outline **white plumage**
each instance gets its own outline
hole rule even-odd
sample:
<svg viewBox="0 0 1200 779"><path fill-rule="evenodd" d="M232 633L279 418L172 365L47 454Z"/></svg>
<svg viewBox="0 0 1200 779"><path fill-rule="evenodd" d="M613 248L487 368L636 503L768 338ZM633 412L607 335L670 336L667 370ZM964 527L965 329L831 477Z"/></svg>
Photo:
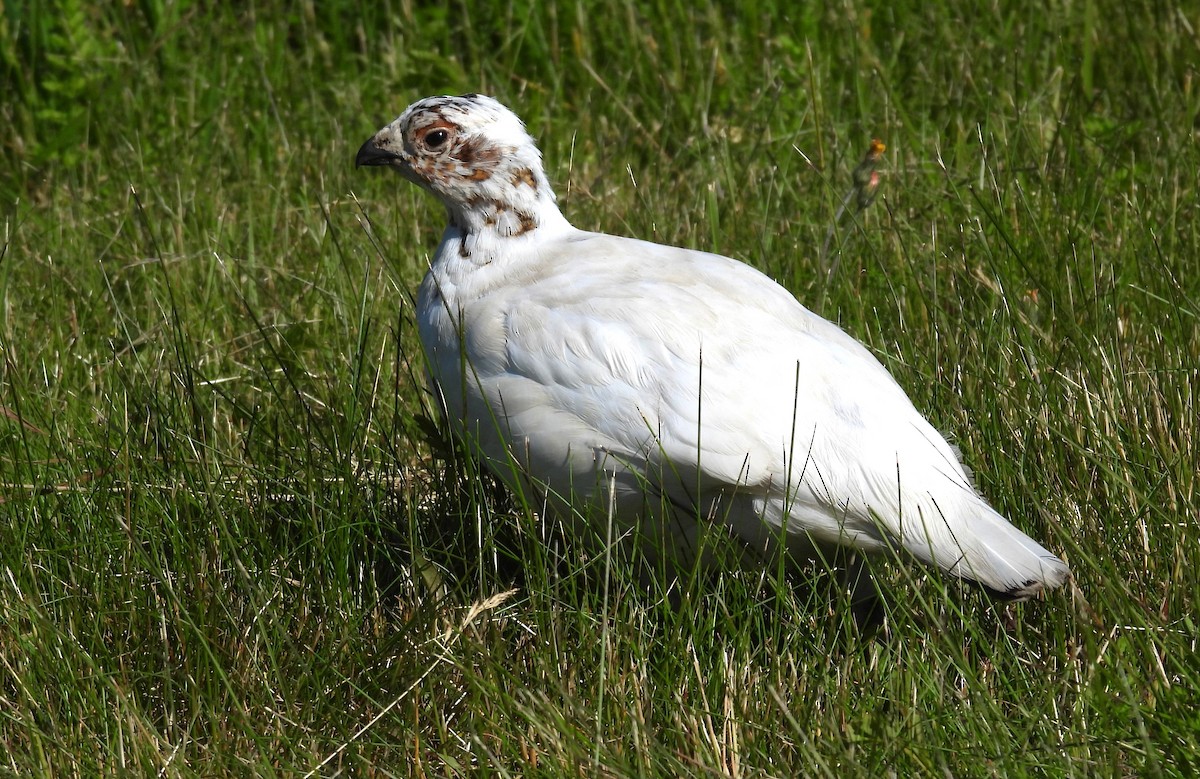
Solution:
<svg viewBox="0 0 1200 779"><path fill-rule="evenodd" d="M1007 522L977 494L953 447L919 414L888 372L863 346L833 324L806 309L767 276L744 264L722 256L574 229L561 214L542 168L540 153L518 117L491 97L469 95L421 99L361 147L357 165L386 165L440 197L450 221L419 292L417 318L432 377L454 425L512 487L535 487L561 515L614 516L623 531L634 527L646 553L687 561L704 523L724 524L753 552L769 560L783 548L799 559L840 547L867 552L897 549L1005 597L1023 598L1065 582L1067 564Z"/></svg>

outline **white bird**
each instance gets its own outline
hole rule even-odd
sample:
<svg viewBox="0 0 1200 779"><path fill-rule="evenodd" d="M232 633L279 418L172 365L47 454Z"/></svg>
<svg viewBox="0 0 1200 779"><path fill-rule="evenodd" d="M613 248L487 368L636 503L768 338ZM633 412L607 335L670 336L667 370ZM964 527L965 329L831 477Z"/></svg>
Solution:
<svg viewBox="0 0 1200 779"><path fill-rule="evenodd" d="M559 518L591 517L597 537L634 536L642 553L677 565L696 561L705 527L723 527L765 565L783 551L798 561L846 548L867 553L898 550L1004 598L1023 599L1064 583L1069 566L1001 517L978 493L954 449L915 408L891 375L862 344L808 309L761 271L724 256L576 229L560 213L537 147L518 117L492 97L470 94L421 99L359 148L355 165L389 166L442 200L450 219L419 291L416 315L432 381L454 428L513 490L535 488Z"/></svg>

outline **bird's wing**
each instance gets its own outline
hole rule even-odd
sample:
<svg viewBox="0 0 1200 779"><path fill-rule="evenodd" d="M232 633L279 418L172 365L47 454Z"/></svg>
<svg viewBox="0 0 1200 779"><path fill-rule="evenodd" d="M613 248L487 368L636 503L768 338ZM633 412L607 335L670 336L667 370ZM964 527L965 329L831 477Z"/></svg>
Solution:
<svg viewBox="0 0 1200 779"><path fill-rule="evenodd" d="M744 488L779 487L788 480L788 463L821 460L830 480L843 464L860 461L863 436L886 437L907 415L920 419L890 375L860 343L801 306L789 293L749 266L723 257L610 236L584 234L582 238L547 249L530 280L485 297L476 314L501 323L494 342L469 348L497 389L513 431L541 439L560 436L565 416L572 418L566 432L591 440L576 440L576 448L606 449L625 456L661 460L696 468L702 482ZM829 483L830 498L845 501L838 485Z"/></svg>

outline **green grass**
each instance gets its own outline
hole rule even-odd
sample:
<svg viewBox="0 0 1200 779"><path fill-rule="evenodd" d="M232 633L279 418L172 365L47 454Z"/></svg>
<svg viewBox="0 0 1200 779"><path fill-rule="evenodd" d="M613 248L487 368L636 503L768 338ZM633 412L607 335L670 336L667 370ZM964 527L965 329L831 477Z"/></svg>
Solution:
<svg viewBox="0 0 1200 779"><path fill-rule="evenodd" d="M0 225L0 773L24 776L166 775L599 776L1192 776L1200 769L1198 410L1200 378L1199 58L1195 10L1101 0L1025 9L984 4L847 2L824 11L771 3L515 4L250 4L239 10L192 1L91 5L6 3L0 23ZM778 587L744 572L690 585L671 609L606 560L582 561L460 456L430 420L410 298L444 223L440 205L397 178L352 169L357 145L421 95L472 91L493 93L523 115L543 149L565 213L576 225L727 253L762 268L872 347L936 424L953 435L995 506L1072 563L1075 585L1043 601L1005 609L909 566L879 563L891 600L888 635L864 641L819 589ZM840 270L827 282L816 257L855 165L873 135L888 144L882 196L858 225L839 225Z"/></svg>

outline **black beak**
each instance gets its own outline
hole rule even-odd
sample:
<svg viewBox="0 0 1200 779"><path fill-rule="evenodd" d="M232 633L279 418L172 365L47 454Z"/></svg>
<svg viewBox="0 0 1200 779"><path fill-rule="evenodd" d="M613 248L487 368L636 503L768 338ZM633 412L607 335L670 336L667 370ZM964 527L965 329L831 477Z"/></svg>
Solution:
<svg viewBox="0 0 1200 779"><path fill-rule="evenodd" d="M361 146L356 155L355 162L355 167L387 165L398 158L397 154L382 148L376 143L376 138L372 137Z"/></svg>

